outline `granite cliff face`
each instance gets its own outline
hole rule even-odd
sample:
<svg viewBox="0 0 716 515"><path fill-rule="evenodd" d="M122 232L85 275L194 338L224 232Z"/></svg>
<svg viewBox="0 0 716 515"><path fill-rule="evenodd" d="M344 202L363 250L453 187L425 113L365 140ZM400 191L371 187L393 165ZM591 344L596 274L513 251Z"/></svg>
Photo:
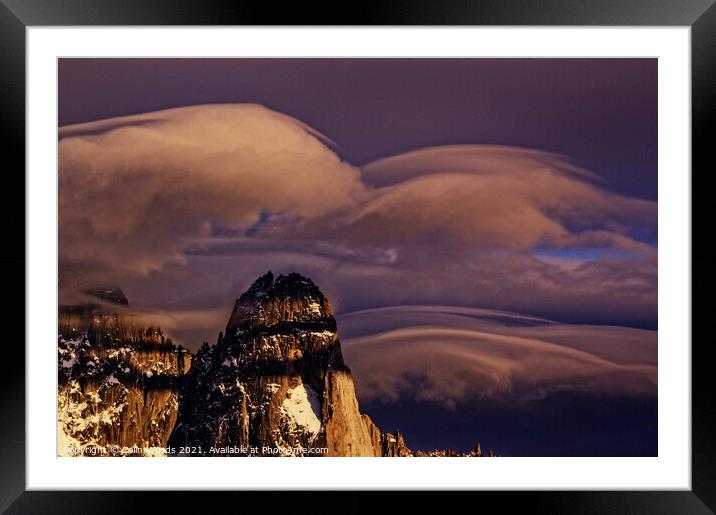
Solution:
<svg viewBox="0 0 716 515"><path fill-rule="evenodd" d="M343 361L331 306L319 289L308 279L297 274L275 277L269 272L254 283L236 302L225 332L211 348L207 344L199 350L182 396L179 422L169 444L178 447L193 445L199 447L202 454L223 455L231 454L361 456L382 456L384 437L368 418L360 414L350 371Z"/></svg>
<svg viewBox="0 0 716 515"><path fill-rule="evenodd" d="M121 290L111 288L88 292L89 297L97 301L78 305L60 306L58 348L58 455L165 455L169 436L175 425L178 409L178 392L181 380L190 368L191 354L186 350L172 344L157 327L145 327L133 321L127 313L128 302Z"/></svg>

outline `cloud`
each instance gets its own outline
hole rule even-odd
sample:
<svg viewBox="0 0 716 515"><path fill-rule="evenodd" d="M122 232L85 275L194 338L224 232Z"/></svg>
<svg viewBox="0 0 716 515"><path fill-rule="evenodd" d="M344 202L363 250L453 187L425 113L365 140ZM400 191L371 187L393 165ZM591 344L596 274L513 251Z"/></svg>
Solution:
<svg viewBox="0 0 716 515"><path fill-rule="evenodd" d="M207 308L203 309L177 308L166 310L149 309L133 311L134 321L139 324L156 326L161 327L164 333L172 338L173 342L195 351L203 341L214 345L219 332L223 332L232 310L232 305L228 304L222 308Z"/></svg>
<svg viewBox="0 0 716 515"><path fill-rule="evenodd" d="M142 274L161 269L168 262L184 262L184 249L197 237L207 237L222 231L242 232L261 221L262 213L309 218L328 213L355 200L364 190L357 169L342 161L323 142L324 138L298 121L260 106L247 104L193 106L60 129L60 257L69 261L99 263L111 269L123 269Z"/></svg>
<svg viewBox="0 0 716 515"><path fill-rule="evenodd" d="M655 396L657 381L657 332L618 327L564 325L542 319L500 311L438 306L403 306L368 310L345 315L339 321L345 358L354 373L359 401L369 403L396 403L405 397L450 408L465 400L488 397L514 403L523 403L559 392L569 391L593 394L642 395Z"/></svg>
<svg viewBox="0 0 716 515"><path fill-rule="evenodd" d="M296 271L314 278L340 312L409 303L443 304L497 308L571 320L654 324L657 293L656 203L612 193L595 175L559 155L524 148L466 145L422 149L357 167L340 159L328 138L289 116L250 103L186 107L60 128L60 267L63 290L91 280L122 285L133 306L168 312L199 309L221 312L260 274L271 268L276 273ZM175 327L182 339L213 340L217 330L194 317L197 327Z"/></svg>
<svg viewBox="0 0 716 515"><path fill-rule="evenodd" d="M434 238L459 244L494 249L530 250L538 246L558 248L593 247L611 247L649 253L654 249L630 237L629 232L635 226L656 223L656 203L615 194L601 188L597 177L560 156L535 150L487 145L458 145L423 149L371 163L362 167L362 178L369 185L377 186L372 197L345 217L341 232L357 239L402 242Z"/></svg>
<svg viewBox="0 0 716 515"><path fill-rule="evenodd" d="M416 177L438 173L479 175L483 176L508 174L513 176L519 174L525 177L537 171L546 170L568 177L573 176L594 181L600 181L599 176L571 162L562 155L533 149L495 145L473 145L449 145L425 148L377 160L362 167L363 177L367 183L377 186L395 185Z"/></svg>

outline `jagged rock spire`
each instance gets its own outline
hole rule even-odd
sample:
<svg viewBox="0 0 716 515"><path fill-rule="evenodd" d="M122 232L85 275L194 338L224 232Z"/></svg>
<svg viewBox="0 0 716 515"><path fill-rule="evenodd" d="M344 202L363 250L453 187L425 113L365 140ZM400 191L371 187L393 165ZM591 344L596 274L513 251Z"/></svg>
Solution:
<svg viewBox="0 0 716 515"><path fill-rule="evenodd" d="M296 273L275 277L270 271L255 281L236 301L224 335L216 345L198 354L182 400L179 427L171 439L178 446L189 443L208 449L236 446L248 446L261 449L281 449L280 454L293 453L295 448L325 448L328 455L349 456L353 455L374 456L380 452L373 447L368 429L360 415L350 372L343 360L336 331L336 324L329 302L311 280ZM271 455L269 450L259 454Z"/></svg>

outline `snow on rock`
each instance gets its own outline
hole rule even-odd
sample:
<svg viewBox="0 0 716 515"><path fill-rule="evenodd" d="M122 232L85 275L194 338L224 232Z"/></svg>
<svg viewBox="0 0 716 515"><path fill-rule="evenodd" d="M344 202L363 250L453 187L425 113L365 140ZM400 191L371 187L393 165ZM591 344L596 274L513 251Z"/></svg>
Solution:
<svg viewBox="0 0 716 515"><path fill-rule="evenodd" d="M310 314L320 316L322 315L322 311L320 303L319 303L314 300L310 300L307 307Z"/></svg>
<svg viewBox="0 0 716 515"><path fill-rule="evenodd" d="M326 340L333 340L337 334L333 331L324 330L322 331L310 331L310 335L316 337Z"/></svg>
<svg viewBox="0 0 716 515"><path fill-rule="evenodd" d="M304 384L300 384L288 392L288 397L282 402L282 410L284 415L293 420L296 425L303 428L308 432L314 435L319 433L321 428L321 404L318 395L312 387Z"/></svg>

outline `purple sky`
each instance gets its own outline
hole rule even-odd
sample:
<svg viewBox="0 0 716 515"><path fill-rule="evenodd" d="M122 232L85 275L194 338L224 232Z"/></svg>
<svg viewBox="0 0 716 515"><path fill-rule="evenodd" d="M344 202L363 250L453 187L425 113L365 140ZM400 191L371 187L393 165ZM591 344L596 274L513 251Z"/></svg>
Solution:
<svg viewBox="0 0 716 515"><path fill-rule="evenodd" d="M524 146L564 154L605 179L607 189L655 201L657 193L657 59L270 59L60 59L59 64L59 125L64 125L201 103L254 102L296 118L325 134L338 144L340 156L357 165L422 147L450 144L473 143Z"/></svg>

